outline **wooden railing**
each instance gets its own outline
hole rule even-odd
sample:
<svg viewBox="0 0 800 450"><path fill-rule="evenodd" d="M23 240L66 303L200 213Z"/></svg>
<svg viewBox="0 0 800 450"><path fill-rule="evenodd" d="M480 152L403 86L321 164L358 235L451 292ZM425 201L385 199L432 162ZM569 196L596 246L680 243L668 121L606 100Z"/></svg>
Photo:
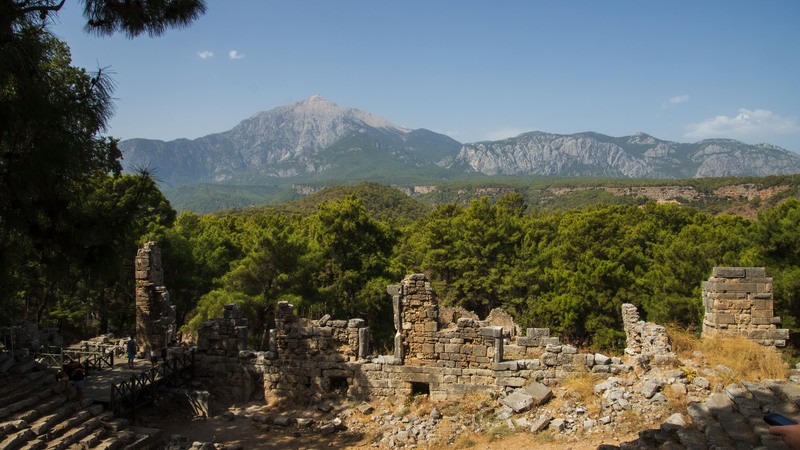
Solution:
<svg viewBox="0 0 800 450"><path fill-rule="evenodd" d="M187 374L190 379L194 368L194 351L192 350L175 356L139 374L132 375L130 379L117 384L111 384L110 405L116 416L127 410L134 411L138 407L151 402L155 399L160 385L170 383L179 383Z"/></svg>
<svg viewBox="0 0 800 450"><path fill-rule="evenodd" d="M60 353L37 353L35 359L48 367L58 368L62 368L65 364L74 359L80 359L84 367L86 374L102 370L107 367L111 368L114 364L114 352L108 352L103 353L95 352L91 352L79 349L63 348Z"/></svg>

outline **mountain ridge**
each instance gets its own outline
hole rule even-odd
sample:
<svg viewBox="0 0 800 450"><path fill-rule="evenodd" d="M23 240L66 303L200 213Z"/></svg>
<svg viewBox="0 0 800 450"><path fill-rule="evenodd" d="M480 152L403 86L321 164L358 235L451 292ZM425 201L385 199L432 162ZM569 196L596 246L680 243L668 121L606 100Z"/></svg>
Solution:
<svg viewBox="0 0 800 450"><path fill-rule="evenodd" d="M299 102L255 113L229 130L192 139L163 141L138 138L122 141L123 169L129 173L140 168L149 169L163 185L171 187L199 183L286 185L336 179L355 181L375 179L390 183L405 179L430 180L449 180L478 176L549 176L671 179L740 176L764 176L800 173L800 155L770 144L749 145L732 139L707 139L691 144L658 139L641 131L630 136L615 137L589 131L567 135L533 130L508 139L463 144L445 135L422 128L414 130L399 126L377 115L341 106L315 95Z"/></svg>

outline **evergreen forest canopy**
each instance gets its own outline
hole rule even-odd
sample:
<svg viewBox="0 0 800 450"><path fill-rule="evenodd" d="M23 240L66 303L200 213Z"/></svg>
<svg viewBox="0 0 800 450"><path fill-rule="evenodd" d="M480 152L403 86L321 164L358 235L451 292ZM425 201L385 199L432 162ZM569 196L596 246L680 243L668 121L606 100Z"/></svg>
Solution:
<svg viewBox="0 0 800 450"><path fill-rule="evenodd" d="M138 244L152 238L161 244L166 282L181 321L188 330L197 329L206 318L221 315L222 304L240 303L256 334L269 322L273 306L280 300L292 301L305 316L329 313L341 318L364 316L379 340L392 336L391 305L384 288L412 272L428 273L443 303L462 306L485 316L492 308L503 307L523 326L546 326L575 343L610 349L624 345L619 305L628 301L640 307L649 320L699 326L701 317L700 284L717 265L764 265L775 280L776 309L789 329L800 329L800 200L794 197L763 209L754 221L671 204L615 205L593 197L597 205L555 210L534 210L519 193L492 200L480 197L467 204L444 202L430 208L400 195L395 189L373 185L361 186L351 195L332 195L317 204L309 200L280 208L234 211L208 215L175 212L148 174L120 175L118 142L102 133L113 108L110 98L112 85L102 70L92 74L71 65L68 46L47 32L47 19L65 3L52 0L0 0L0 183L0 326L27 319L43 326L58 326L67 337L77 338L108 331L127 332L134 328L133 261ZM83 0L89 32L158 35L168 28L185 26L205 10L203 2L188 0L135 2L140 8L119 9L119 1Z"/></svg>
<svg viewBox="0 0 800 450"><path fill-rule="evenodd" d="M50 33L49 24L67 0L0 0L0 177L0 317L0 323L8 324L24 318L40 324L58 324L66 334L120 328L132 314L132 289L130 253L143 233L152 226L171 224L176 214L147 173L121 176L117 140L103 134L114 109L111 97L113 83L103 68L92 74L71 64L69 47ZM145 2L121 2L109 0L76 0L83 4L87 32L103 36L120 32L132 38L144 33L155 37L170 28L184 27L206 11L203 0L153 0Z"/></svg>
<svg viewBox="0 0 800 450"><path fill-rule="evenodd" d="M509 194L494 202L484 197L465 206L440 204L415 220L375 219L381 212L374 203L368 211L360 197L353 195L319 204L316 211L305 215L278 209L203 215L183 211L171 226L160 228L147 236L161 242L166 282L187 329L196 330L207 318L220 316L223 304L238 303L243 307L255 332L260 332L270 318L270 311L279 300L291 301L303 315L319 317L327 312L339 318L364 317L378 337L387 341L393 334L391 303L384 288L412 272L428 273L442 303L466 307L485 317L492 308L502 307L524 327L549 327L572 343L619 349L625 345L619 305L626 302L636 304L651 321L699 327L702 319L701 282L710 277L712 266L765 266L775 282L776 313L783 317L784 325L794 330L800 326L797 299L800 292L800 200L794 198L762 211L755 221L729 215L714 215L688 207L650 202L644 205L601 205L554 212L529 211L521 194Z"/></svg>

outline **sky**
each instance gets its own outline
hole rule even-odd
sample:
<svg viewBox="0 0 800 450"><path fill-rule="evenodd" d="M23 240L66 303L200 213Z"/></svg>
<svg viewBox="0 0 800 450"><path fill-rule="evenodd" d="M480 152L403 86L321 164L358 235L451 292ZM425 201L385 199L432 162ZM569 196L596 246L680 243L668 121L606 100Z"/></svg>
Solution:
<svg viewBox="0 0 800 450"><path fill-rule="evenodd" d="M564 134L591 131L619 137L643 132L661 139L692 143L707 138L730 138L753 144L766 142L800 153L800 0L670 0L473 1L469 0L404 1L358 0L208 0L208 12L186 29L173 29L156 38L97 37L85 33L80 1L68 0L51 29L72 48L73 64L92 70L105 67L113 73L117 111L107 132L116 138L191 139L229 129L253 114L320 95L339 105L367 111L406 128L425 128L448 135L462 143L508 138L530 130Z"/></svg>

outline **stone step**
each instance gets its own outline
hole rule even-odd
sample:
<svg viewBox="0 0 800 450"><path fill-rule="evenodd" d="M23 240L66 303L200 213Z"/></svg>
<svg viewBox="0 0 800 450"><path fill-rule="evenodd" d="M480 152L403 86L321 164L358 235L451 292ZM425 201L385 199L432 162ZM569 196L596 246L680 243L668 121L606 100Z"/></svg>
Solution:
<svg viewBox="0 0 800 450"><path fill-rule="evenodd" d="M87 449L97 447L108 434L108 431L105 427L101 426L90 433L78 442L75 446L81 449Z"/></svg>
<svg viewBox="0 0 800 450"><path fill-rule="evenodd" d="M17 363L16 359L12 357L8 358L0 364L0 374L5 374L9 372Z"/></svg>
<svg viewBox="0 0 800 450"><path fill-rule="evenodd" d="M18 449L24 445L30 440L35 437L34 433L28 428L22 430L12 434L6 437L0 444L0 448L7 450L14 450Z"/></svg>
<svg viewBox="0 0 800 450"><path fill-rule="evenodd" d="M0 398L1 398L9 394L12 394L26 385L32 381L28 378L15 376L5 376L1 378L2 382L0 385Z"/></svg>
<svg viewBox="0 0 800 450"><path fill-rule="evenodd" d="M30 423L34 421L42 415L47 413L55 407L62 403L63 403L57 394L53 392L52 388L48 388L48 389L38 392L35 397L31 397L35 404L19 411L15 415L11 416L11 419L20 420L24 420Z"/></svg>
<svg viewBox="0 0 800 450"><path fill-rule="evenodd" d="M152 448L156 447L161 436L161 430L155 428L137 427L133 427L129 430L136 434L134 440L123 447L123 450L139 450Z"/></svg>
<svg viewBox="0 0 800 450"><path fill-rule="evenodd" d="M31 396L13 403L6 406L0 409L0 420L5 419L20 411L26 411L41 400L36 396Z"/></svg>
<svg viewBox="0 0 800 450"><path fill-rule="evenodd" d="M38 437L46 434L58 423L62 421L67 417L72 415L78 408L78 404L71 402L64 405L47 415L43 415L38 419L30 424L30 428Z"/></svg>
<svg viewBox="0 0 800 450"><path fill-rule="evenodd" d="M28 382L19 385L11 392L9 392L4 395L0 396L0 407L8 406L32 396L32 393L38 390L42 387L44 379L41 377L33 380L27 380Z"/></svg>
<svg viewBox="0 0 800 450"><path fill-rule="evenodd" d="M73 426L59 438L57 438L53 443L52 441L48 444L48 448L59 450L68 448L75 443L79 441L97 429L103 429L102 424L99 419L93 417L78 425Z"/></svg>
<svg viewBox="0 0 800 450"><path fill-rule="evenodd" d="M0 423L0 441L10 434L21 430L27 427L27 422L20 420L11 421Z"/></svg>
<svg viewBox="0 0 800 450"><path fill-rule="evenodd" d="M94 448L100 450L117 450L122 448L137 438L136 433L130 430L121 430L120 432L110 435Z"/></svg>
<svg viewBox="0 0 800 450"><path fill-rule="evenodd" d="M800 406L800 386L790 382L769 380L764 382L767 387L778 396L785 398L796 406Z"/></svg>
<svg viewBox="0 0 800 450"><path fill-rule="evenodd" d="M58 423L53 427L48 435L51 441L55 438L57 438L61 436L71 429L78 426L91 418L93 416L87 411L78 411L78 412L64 421Z"/></svg>

